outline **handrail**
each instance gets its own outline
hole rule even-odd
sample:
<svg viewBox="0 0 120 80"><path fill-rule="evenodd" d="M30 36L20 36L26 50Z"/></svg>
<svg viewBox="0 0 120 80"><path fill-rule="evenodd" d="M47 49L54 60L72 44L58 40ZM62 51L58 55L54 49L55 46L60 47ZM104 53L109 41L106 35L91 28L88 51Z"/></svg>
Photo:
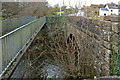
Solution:
<svg viewBox="0 0 120 80"><path fill-rule="evenodd" d="M47 18L43 17L41 18L40 18L36 20L30 22L10 32L0 37L0 75L3 74L12 63L19 54L20 52L23 48L28 41L29 43L29 40L34 33L36 33L37 30L42 28L43 24L45 24L46 20L45 19Z"/></svg>
<svg viewBox="0 0 120 80"><path fill-rule="evenodd" d="M10 20L14 20L19 19L21 18L12 18L14 19L9 19L0 21L1 22L9 21ZM27 18L34 17L32 16L28 17L20 17L24 19Z"/></svg>
<svg viewBox="0 0 120 80"><path fill-rule="evenodd" d="M1 39L17 31L21 29L22 28L26 27L27 25L31 24L36 21L38 20L39 19L35 20L24 25L8 33L0 37L0 39Z"/></svg>
<svg viewBox="0 0 120 80"><path fill-rule="evenodd" d="M1 25L2 23L1 29L2 27L2 32L0 32L0 34L3 34L1 35L0 36L1 36L19 27L32 21L36 19L36 17L32 16L28 17L24 17L20 18L11 19L0 21Z"/></svg>

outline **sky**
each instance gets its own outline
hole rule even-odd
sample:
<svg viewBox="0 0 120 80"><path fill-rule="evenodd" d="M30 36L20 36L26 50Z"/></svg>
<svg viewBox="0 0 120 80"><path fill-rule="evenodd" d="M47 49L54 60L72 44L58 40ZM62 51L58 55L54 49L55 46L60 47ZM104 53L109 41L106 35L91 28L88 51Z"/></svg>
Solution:
<svg viewBox="0 0 120 80"><path fill-rule="evenodd" d="M74 7L76 4L78 5L79 4L79 1L82 2L82 5L85 5L85 3L86 3L87 6L90 6L91 4L106 4L107 3L113 2L117 4L120 0L64 0L64 3L65 5L69 6L69 1L70 1L70 5ZM63 0L47 0L50 5L54 7L55 4L60 4L62 6L63 5ZM85 2L86 1L86 2Z"/></svg>

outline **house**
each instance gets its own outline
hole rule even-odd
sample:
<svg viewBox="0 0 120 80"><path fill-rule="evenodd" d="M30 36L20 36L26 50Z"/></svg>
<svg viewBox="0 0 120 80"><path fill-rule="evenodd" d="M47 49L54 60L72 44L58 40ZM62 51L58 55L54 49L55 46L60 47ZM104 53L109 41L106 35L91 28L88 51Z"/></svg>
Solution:
<svg viewBox="0 0 120 80"><path fill-rule="evenodd" d="M118 5L112 2L110 3L105 4L112 7L117 7Z"/></svg>
<svg viewBox="0 0 120 80"><path fill-rule="evenodd" d="M109 10L106 8L100 8L99 15L101 16L105 16L109 15Z"/></svg>
<svg viewBox="0 0 120 80"><path fill-rule="evenodd" d="M100 8L99 13L100 16L104 16L113 15L120 15L120 7L115 7L111 6L113 7L107 5L105 8Z"/></svg>

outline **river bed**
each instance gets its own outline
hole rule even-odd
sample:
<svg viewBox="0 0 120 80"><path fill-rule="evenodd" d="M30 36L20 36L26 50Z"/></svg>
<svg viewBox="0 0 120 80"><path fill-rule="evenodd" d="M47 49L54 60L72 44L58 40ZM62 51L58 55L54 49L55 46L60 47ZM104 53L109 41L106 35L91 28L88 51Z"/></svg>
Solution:
<svg viewBox="0 0 120 80"><path fill-rule="evenodd" d="M34 68L38 68L36 72L33 71L31 74L32 68L31 67L27 68L28 66L29 60L28 59L28 55L24 55L16 69L13 74L11 78L63 78L65 77L66 72L62 71L62 69L59 69L61 68L57 66L54 62L53 58L50 57L52 56L46 55L41 56L41 57L34 65L33 64ZM39 67L42 63L44 61L43 65L40 67ZM36 77L36 75L40 75L38 76Z"/></svg>

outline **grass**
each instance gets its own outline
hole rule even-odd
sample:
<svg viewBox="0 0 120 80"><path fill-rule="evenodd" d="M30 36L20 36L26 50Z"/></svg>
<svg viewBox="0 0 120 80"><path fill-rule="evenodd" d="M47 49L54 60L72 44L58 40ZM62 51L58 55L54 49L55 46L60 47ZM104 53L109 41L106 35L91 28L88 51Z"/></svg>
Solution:
<svg viewBox="0 0 120 80"><path fill-rule="evenodd" d="M88 17L90 18L102 20L104 20L104 19L100 17L96 17L90 16L92 17Z"/></svg>

